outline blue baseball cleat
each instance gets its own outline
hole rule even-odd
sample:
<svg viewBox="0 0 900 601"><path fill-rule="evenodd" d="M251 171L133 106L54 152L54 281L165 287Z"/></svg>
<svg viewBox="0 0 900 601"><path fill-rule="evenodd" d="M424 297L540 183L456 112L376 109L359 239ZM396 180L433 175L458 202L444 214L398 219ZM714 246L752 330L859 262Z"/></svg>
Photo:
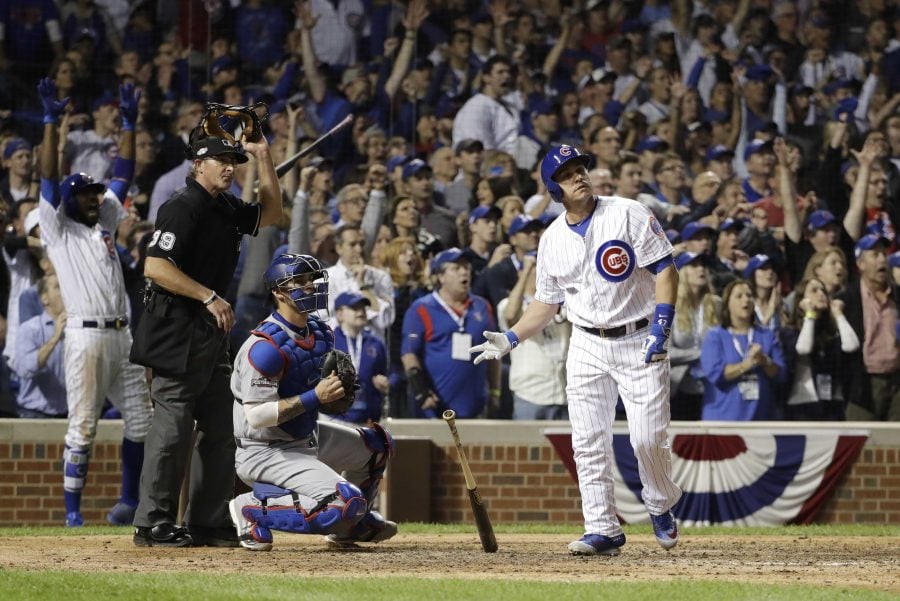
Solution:
<svg viewBox="0 0 900 601"><path fill-rule="evenodd" d="M109 512L106 517L107 521L112 525L119 526L131 526L133 522L136 510L137 508L122 502L118 502Z"/></svg>
<svg viewBox="0 0 900 601"><path fill-rule="evenodd" d="M601 534L590 533L584 535L580 539L569 544L568 547L570 554L583 556L594 555L618 556L620 552L620 548L626 543L626 536L622 534L613 537L609 537Z"/></svg>
<svg viewBox="0 0 900 601"><path fill-rule="evenodd" d="M77 511L66 513L65 524L66 527L82 527L84 524L84 519L81 513Z"/></svg>
<svg viewBox="0 0 900 601"><path fill-rule="evenodd" d="M650 515L656 540L663 549L669 550L675 547L678 543L678 538L677 521L671 511L661 515Z"/></svg>

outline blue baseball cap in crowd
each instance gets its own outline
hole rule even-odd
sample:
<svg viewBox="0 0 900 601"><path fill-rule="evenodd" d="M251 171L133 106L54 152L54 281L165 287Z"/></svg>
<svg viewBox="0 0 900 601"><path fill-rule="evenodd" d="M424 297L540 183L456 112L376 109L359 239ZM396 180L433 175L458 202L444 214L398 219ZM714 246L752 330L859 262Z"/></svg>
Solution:
<svg viewBox="0 0 900 601"><path fill-rule="evenodd" d="M431 260L430 267L432 273L435 274L440 272L446 263L455 263L468 260L460 248L453 247L439 253Z"/></svg>
<svg viewBox="0 0 900 601"><path fill-rule="evenodd" d="M639 153L646 151L661 152L669 149L669 144L661 138L655 135L651 135L641 140L636 147L636 152Z"/></svg>
<svg viewBox="0 0 900 601"><path fill-rule="evenodd" d="M669 229L665 231L666 236L670 243L674 245L681 241L681 235L679 231L675 229Z"/></svg>
<svg viewBox="0 0 900 601"><path fill-rule="evenodd" d="M843 99L837 104L833 114L835 120L840 120L840 116L845 113L848 114L848 118L856 112L858 105L858 99L852 96Z"/></svg>
<svg viewBox="0 0 900 601"><path fill-rule="evenodd" d="M900 250L891 254L888 259L889 266L892 268L900 268ZM26 218L26 225L28 223ZM32 211L33 213L36 209ZM31 214L29 212L29 217Z"/></svg>
<svg viewBox="0 0 900 601"><path fill-rule="evenodd" d="M556 113L553 103L542 97L540 97L531 102L530 109L530 116L533 118L543 115L551 115Z"/></svg>
<svg viewBox="0 0 900 601"><path fill-rule="evenodd" d="M729 217L722 221L719 227L719 231L726 231L735 228L739 229L743 229L744 223L740 220Z"/></svg>
<svg viewBox="0 0 900 601"><path fill-rule="evenodd" d="M104 106L108 105L112 105L119 106L119 101L118 97L114 95L110 92L106 90L104 90L100 97L95 99L92 104L92 110L96 111Z"/></svg>
<svg viewBox="0 0 900 601"><path fill-rule="evenodd" d="M501 212L496 206L491 206L479 205L472 210L468 219L469 224L472 224L479 219L490 219L499 220L501 216Z"/></svg>
<svg viewBox="0 0 900 601"><path fill-rule="evenodd" d="M22 138L14 138L9 140L4 148L3 155L4 159L9 159L17 152L22 150L31 151L32 147L29 142Z"/></svg>
<svg viewBox="0 0 900 601"><path fill-rule="evenodd" d="M762 254L757 254L751 258L742 273L743 279L750 279L757 270L767 266L771 265L771 259L768 255Z"/></svg>
<svg viewBox="0 0 900 601"><path fill-rule="evenodd" d="M829 211L825 210L817 210L809 215L807 219L807 228L811 231L822 229L828 225L836 223L836 216Z"/></svg>
<svg viewBox="0 0 900 601"><path fill-rule="evenodd" d="M687 265L696 262L700 262L704 264L707 262L707 255L703 253L683 252L675 257L674 261L677 269L680 270Z"/></svg>
<svg viewBox="0 0 900 601"><path fill-rule="evenodd" d="M770 142L758 139L754 139L746 145L744 152L744 161L748 160L750 156L757 153L764 152L772 152L772 143Z"/></svg>
<svg viewBox="0 0 900 601"><path fill-rule="evenodd" d="M715 232L714 228L702 222L696 221L688 222L682 229L681 234L681 238L684 242L693 238L693 237L702 232L707 231L711 233Z"/></svg>
<svg viewBox="0 0 900 601"><path fill-rule="evenodd" d="M889 240L879 233L875 233L864 236L858 240L855 246L854 253L856 258L860 257L864 251L873 249L880 244L889 245Z"/></svg>
<svg viewBox="0 0 900 601"><path fill-rule="evenodd" d="M726 146L721 144L710 147L705 154L704 165L705 165L714 160L723 160L727 157L728 161L734 158L734 151Z"/></svg>
<svg viewBox="0 0 900 601"><path fill-rule="evenodd" d="M222 56L212 62L210 69L213 76L225 70L237 68L237 63L229 56Z"/></svg>
<svg viewBox="0 0 900 601"><path fill-rule="evenodd" d="M402 173L402 177L403 181L407 181L412 177L425 170L426 170L430 173L432 171L430 166L426 162L421 159L413 159L404 166Z"/></svg>
<svg viewBox="0 0 900 601"><path fill-rule="evenodd" d="M371 305L370 300L366 297L359 293L347 291L349 292L344 292L338 295L335 300L335 310L346 306L353 307L363 303L367 305Z"/></svg>
<svg viewBox="0 0 900 601"><path fill-rule="evenodd" d="M485 149L482 141L478 139L470 138L462 140L456 144L455 153L457 156L463 152L481 152Z"/></svg>
<svg viewBox="0 0 900 601"><path fill-rule="evenodd" d="M830 95L835 93L841 89L851 89L851 81L846 78L840 78L824 86L823 90L825 93Z"/></svg>
<svg viewBox="0 0 900 601"><path fill-rule="evenodd" d="M763 82L769 79L774 73L768 65L762 64L754 64L747 68L745 74L746 79L750 81Z"/></svg>
<svg viewBox="0 0 900 601"><path fill-rule="evenodd" d="M410 160L410 156L396 156L391 158L387 161L386 166L388 173L393 173L396 167L403 165Z"/></svg>
<svg viewBox="0 0 900 601"><path fill-rule="evenodd" d="M541 229L545 226L540 220L532 218L526 215L519 215L514 218L509 227L508 234L510 237L518 233L525 231L537 229Z"/></svg>

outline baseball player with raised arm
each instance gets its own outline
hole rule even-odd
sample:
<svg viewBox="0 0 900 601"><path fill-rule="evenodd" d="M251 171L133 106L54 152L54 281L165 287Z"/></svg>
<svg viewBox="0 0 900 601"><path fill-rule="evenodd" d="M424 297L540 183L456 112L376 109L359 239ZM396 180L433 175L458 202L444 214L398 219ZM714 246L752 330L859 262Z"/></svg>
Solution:
<svg viewBox="0 0 900 601"><path fill-rule="evenodd" d="M229 505L241 546L254 551L271 551L273 540L272 531L326 535L331 546L352 546L357 542L381 542L397 534L397 524L385 520L372 509L393 445L392 437L380 426L352 428L338 423L317 421L319 411L346 396L337 374L321 375L324 356L334 348L334 333L314 312L327 308L328 274L318 260L310 255L282 254L274 260L265 273L265 282L273 297L276 309L252 334L237 353L232 376L234 434L237 442L236 474L254 490L234 498Z"/></svg>
<svg viewBox="0 0 900 601"><path fill-rule="evenodd" d="M152 411L144 370L128 361L133 338L128 327L126 292L121 266L115 245L115 231L126 215L122 205L134 172L134 125L137 119L140 94L130 84L119 88L123 135L109 188L83 173L72 174L59 183L57 147L59 133L57 122L69 99L58 101L53 80L45 79L37 86L44 109L44 132L40 158L41 184L39 219L41 236L58 278L66 315L64 358L69 422L65 440L64 463L64 492L67 526L83 526L80 504L99 415L105 399L109 398L120 411L124 420L122 491L120 500L106 517L114 525L130 525L138 502L139 477L143 460L145 438L150 426Z"/></svg>
<svg viewBox="0 0 900 601"><path fill-rule="evenodd" d="M504 333L484 332L488 342L472 348L476 363L504 356L521 341L540 332L565 302L569 319L574 325L567 361L567 394L574 452L585 523L585 535L567 546L573 555L618 555L626 540L616 515L610 463L614 461L612 427L618 395L622 398L627 414L630 437L638 462L644 503L648 509L656 539L664 549L672 549L678 542L677 524L671 509L682 493L671 477L671 458L667 429L670 422L668 338L674 315L678 277L670 245L660 225L649 210L635 201L618 197L594 196L588 173L590 158L569 145L553 147L541 164L541 176L553 200L562 203L566 211L545 230L538 250L535 298L514 327Z"/></svg>

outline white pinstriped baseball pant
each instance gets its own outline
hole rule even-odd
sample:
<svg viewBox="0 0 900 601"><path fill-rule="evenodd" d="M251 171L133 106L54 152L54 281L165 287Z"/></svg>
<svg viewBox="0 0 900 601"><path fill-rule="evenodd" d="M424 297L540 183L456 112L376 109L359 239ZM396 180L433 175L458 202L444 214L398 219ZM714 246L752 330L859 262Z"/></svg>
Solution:
<svg viewBox="0 0 900 601"><path fill-rule="evenodd" d="M637 458L644 502L651 514L664 514L678 501L682 493L671 477L671 454L667 431L670 420L669 397L669 360L645 365L641 346L647 334L646 328L620 338L608 339L573 328L567 363L567 396L572 433L572 443L577 470L586 532L614 536L622 532L615 510L615 496L611 465L614 460L612 428L618 394L622 397L627 416L631 443Z"/></svg>

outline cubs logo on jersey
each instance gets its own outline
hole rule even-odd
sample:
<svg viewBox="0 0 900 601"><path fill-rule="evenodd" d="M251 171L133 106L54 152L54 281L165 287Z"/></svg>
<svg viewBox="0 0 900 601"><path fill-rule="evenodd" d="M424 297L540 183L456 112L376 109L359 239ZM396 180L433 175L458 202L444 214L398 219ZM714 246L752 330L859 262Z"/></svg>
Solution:
<svg viewBox="0 0 900 601"><path fill-rule="evenodd" d="M666 234L658 220L652 214L649 218L649 225L652 232L660 238L665 237Z"/></svg>
<svg viewBox="0 0 900 601"><path fill-rule="evenodd" d="M616 283L626 280L634 270L636 262L634 251L630 245L620 240L609 240L599 247L595 256L595 265L601 276L608 281Z"/></svg>

